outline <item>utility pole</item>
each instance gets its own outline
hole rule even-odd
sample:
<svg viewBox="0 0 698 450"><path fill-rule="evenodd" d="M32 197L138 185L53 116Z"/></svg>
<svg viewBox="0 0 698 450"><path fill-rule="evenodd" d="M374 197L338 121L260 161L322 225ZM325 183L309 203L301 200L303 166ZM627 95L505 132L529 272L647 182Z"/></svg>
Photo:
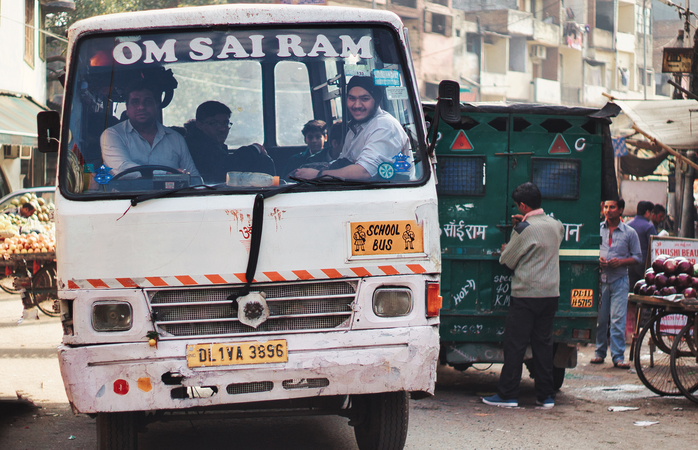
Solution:
<svg viewBox="0 0 698 450"><path fill-rule="evenodd" d="M695 171L688 165L675 158L675 219L678 235L682 237L694 237L695 232L694 221L694 203L693 186L696 175ZM684 47L684 43L689 43L691 38L690 29L690 16L698 17L695 13L690 10L690 0L686 0L686 7L675 4L669 0L658 0L677 9L684 20L684 27L680 30L677 39L679 46ZM698 33L694 33L693 39L691 65L688 91L693 94L698 94ZM695 161L696 155L694 149L687 152L681 152L689 159ZM675 89L672 98L677 99L684 99L680 89ZM675 74L675 81L680 85L683 75Z"/></svg>

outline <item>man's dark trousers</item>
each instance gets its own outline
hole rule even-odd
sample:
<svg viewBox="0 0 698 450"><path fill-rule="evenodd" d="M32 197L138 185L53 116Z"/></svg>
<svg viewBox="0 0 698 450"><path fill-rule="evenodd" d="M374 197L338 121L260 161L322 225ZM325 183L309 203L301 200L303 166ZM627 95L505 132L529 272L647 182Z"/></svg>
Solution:
<svg viewBox="0 0 698 450"><path fill-rule="evenodd" d="M522 372L522 366L527 346L530 342L533 355L533 362L536 396L541 401L554 394L553 373L553 343L552 339L553 319L558 307L559 297L535 298L511 297L510 306L506 322L504 341L504 364L501 371L498 388L500 397L504 399L518 399Z"/></svg>

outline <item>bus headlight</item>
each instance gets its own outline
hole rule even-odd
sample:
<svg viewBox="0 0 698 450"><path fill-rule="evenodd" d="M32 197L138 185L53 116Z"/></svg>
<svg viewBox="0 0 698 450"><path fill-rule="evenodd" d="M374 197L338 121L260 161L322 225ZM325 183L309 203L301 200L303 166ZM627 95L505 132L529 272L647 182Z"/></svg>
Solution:
<svg viewBox="0 0 698 450"><path fill-rule="evenodd" d="M395 317L404 316L410 313L412 308L412 297L410 289L404 288L379 288L374 292L373 299L373 310L376 315L380 317Z"/></svg>
<svg viewBox="0 0 698 450"><path fill-rule="evenodd" d="M125 331L131 329L132 325L132 310L131 306L128 302L116 301L101 301L93 303L92 318L92 324L95 331Z"/></svg>

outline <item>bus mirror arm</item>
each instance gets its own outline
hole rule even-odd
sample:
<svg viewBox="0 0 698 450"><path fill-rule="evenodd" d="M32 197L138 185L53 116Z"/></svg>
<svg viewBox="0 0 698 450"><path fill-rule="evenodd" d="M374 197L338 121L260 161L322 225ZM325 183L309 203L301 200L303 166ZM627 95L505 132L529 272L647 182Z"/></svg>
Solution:
<svg viewBox="0 0 698 450"><path fill-rule="evenodd" d="M441 120L451 125L455 125L460 124L461 119L460 104L459 98L460 94L460 88L458 82L447 80L442 80L439 85L439 94L431 129L432 138L429 142L428 153L431 157L434 153L435 147L438 136L438 127Z"/></svg>
<svg viewBox="0 0 698 450"><path fill-rule="evenodd" d="M60 114L56 111L42 111L37 114L37 123L38 149L43 153L54 153L58 152L59 146L60 122Z"/></svg>

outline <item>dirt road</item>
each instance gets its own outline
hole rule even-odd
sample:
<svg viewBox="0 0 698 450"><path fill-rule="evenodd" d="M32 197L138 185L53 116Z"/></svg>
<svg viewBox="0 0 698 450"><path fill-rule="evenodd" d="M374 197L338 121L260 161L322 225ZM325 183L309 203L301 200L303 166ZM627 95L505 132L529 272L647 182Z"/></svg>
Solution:
<svg viewBox="0 0 698 450"><path fill-rule="evenodd" d="M582 347L578 367L569 370L553 410L536 409L532 380L524 376L519 409L506 409L486 406L478 398L495 390L500 366L483 366L463 372L440 366L436 396L411 403L410 428L406 448L415 450L432 449L594 449L625 448L647 449L695 447L698 406L682 397L666 398L656 396L644 387L632 371L614 369L610 363L602 366L588 364L594 348ZM37 321L15 325L22 308L17 297L1 294L0 300L0 379L0 450L72 449L95 449L96 428L94 420L84 415L73 415L63 392L55 351L61 334L60 321L43 316ZM304 449L356 450L352 430L345 419L336 417L193 421L150 424L147 432L139 435L140 448L147 449L238 448L248 450ZM634 411L608 412L610 406L638 407ZM7 389L15 390L36 404L16 400L16 395ZM636 426L635 422L658 422L648 426Z"/></svg>

